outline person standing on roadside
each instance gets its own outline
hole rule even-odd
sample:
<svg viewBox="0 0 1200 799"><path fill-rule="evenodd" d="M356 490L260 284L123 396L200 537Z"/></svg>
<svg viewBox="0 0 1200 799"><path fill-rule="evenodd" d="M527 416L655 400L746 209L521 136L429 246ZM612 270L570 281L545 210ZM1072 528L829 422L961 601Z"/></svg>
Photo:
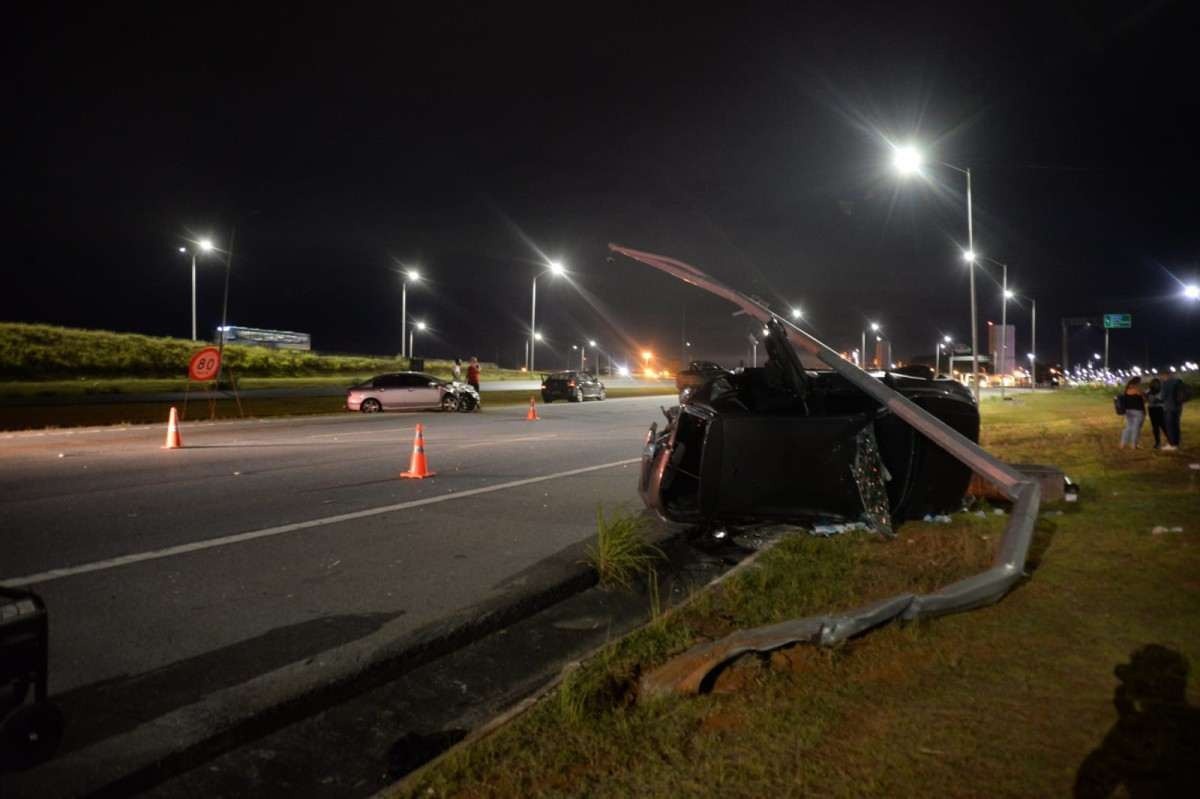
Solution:
<svg viewBox="0 0 1200 799"><path fill-rule="evenodd" d="M1145 417L1145 400L1140 387L1141 381L1141 376L1135 376L1127 382L1124 391L1124 407L1125 427L1122 432L1119 447L1124 449L1127 445L1131 448L1137 448L1141 430Z"/></svg>
<svg viewBox="0 0 1200 799"><path fill-rule="evenodd" d="M480 391L480 367L477 356L471 356L467 371L467 383L471 386L478 392Z"/></svg>
<svg viewBox="0 0 1200 799"><path fill-rule="evenodd" d="M1162 382L1157 376L1150 381L1146 399L1147 410L1152 428L1154 440L1154 449L1160 449L1162 442L1162 435L1165 431L1163 403Z"/></svg>
<svg viewBox="0 0 1200 799"><path fill-rule="evenodd" d="M1164 429L1168 443L1160 449L1165 450L1177 450L1181 444L1181 430L1180 426L1182 407L1187 398L1187 388L1176 374L1172 373L1168 376L1164 373L1165 378L1162 382L1162 389L1164 420Z"/></svg>
<svg viewBox="0 0 1200 799"><path fill-rule="evenodd" d="M453 382L460 382L462 379L462 369L461 358L456 357L452 366L452 378Z"/></svg>

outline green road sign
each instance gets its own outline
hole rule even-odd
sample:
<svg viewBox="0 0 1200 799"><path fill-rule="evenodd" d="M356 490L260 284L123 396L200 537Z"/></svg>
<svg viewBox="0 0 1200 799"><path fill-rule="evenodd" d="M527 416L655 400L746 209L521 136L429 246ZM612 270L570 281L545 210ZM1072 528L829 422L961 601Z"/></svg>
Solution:
<svg viewBox="0 0 1200 799"><path fill-rule="evenodd" d="M1131 314L1104 314L1104 327L1107 329L1113 329L1120 328L1127 329L1132 327L1132 319Z"/></svg>

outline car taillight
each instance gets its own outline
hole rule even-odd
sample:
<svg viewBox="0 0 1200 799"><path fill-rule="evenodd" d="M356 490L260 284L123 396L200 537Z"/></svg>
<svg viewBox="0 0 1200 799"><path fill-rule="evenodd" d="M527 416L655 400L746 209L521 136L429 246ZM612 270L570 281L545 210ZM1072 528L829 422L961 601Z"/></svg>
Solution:
<svg viewBox="0 0 1200 799"><path fill-rule="evenodd" d="M567 384L568 387L574 387L577 383L573 380L569 380Z"/></svg>

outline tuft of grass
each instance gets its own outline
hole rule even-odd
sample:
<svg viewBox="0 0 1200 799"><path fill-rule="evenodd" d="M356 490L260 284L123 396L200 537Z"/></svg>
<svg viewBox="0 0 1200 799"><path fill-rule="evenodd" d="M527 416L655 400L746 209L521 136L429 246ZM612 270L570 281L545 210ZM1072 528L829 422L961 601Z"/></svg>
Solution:
<svg viewBox="0 0 1200 799"><path fill-rule="evenodd" d="M597 572L601 584L629 589L636 577L651 568L654 561L665 557L661 549L648 542L647 537L648 526L645 517L640 514L617 511L606 518L602 507L596 507L597 534L595 542L586 549L587 561Z"/></svg>

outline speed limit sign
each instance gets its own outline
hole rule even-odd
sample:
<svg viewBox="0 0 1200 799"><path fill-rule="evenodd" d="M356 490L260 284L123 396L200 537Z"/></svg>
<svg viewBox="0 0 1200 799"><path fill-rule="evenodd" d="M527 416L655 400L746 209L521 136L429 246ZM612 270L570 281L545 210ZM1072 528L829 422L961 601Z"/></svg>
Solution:
<svg viewBox="0 0 1200 799"><path fill-rule="evenodd" d="M215 347L207 347L197 352L192 356L189 366L189 379L195 381L204 381L213 380L218 374L220 363L220 351Z"/></svg>

